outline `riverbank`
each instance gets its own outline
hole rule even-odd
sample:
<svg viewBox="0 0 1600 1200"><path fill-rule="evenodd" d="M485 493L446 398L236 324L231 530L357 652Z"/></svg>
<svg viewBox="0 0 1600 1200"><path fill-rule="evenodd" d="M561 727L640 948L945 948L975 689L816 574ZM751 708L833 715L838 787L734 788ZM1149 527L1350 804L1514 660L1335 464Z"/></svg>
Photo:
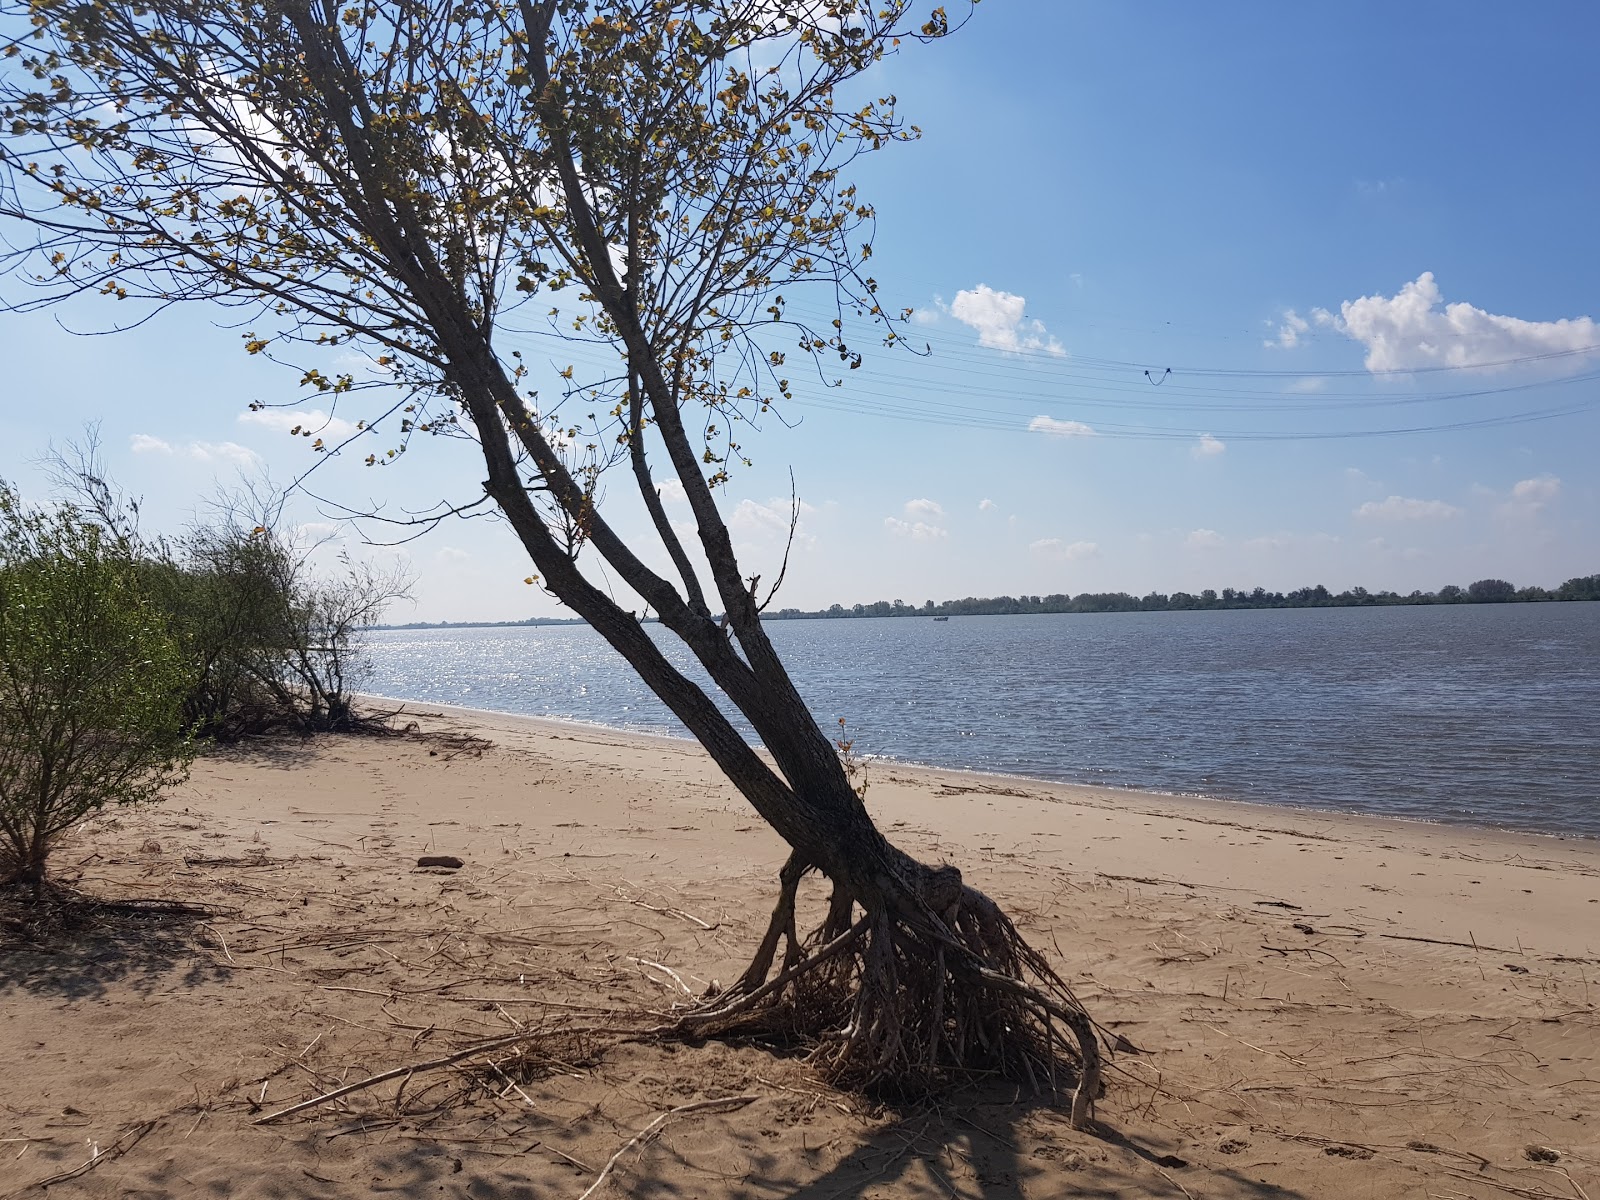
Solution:
<svg viewBox="0 0 1600 1200"><path fill-rule="evenodd" d="M9 1064L0 1140L0 1195L102 1156L57 1195L334 1195L389 1190L409 1195L580 1195L627 1139L667 1111L708 1098L754 1097L736 1111L684 1110L622 1156L599 1195L729 1197L1260 1197L1593 1196L1600 1155L1600 848L1595 843L874 764L867 801L880 825L912 853L953 862L1005 906L1103 1021L1147 1053L1120 1055L1099 1114L1123 1140L1089 1137L1012 1089L971 1092L935 1108L891 1109L822 1088L800 1063L753 1048L604 1047L580 1034L554 1035L523 1061L436 1069L392 1082L269 1125L252 1120L349 1080L441 1056L467 1038L669 1004L741 970L765 922L784 849L692 743L535 719L416 705L425 738L282 740L207 758L163 808L97 817L57 857L58 869L94 894L205 902L221 913L186 925L104 920L47 952L8 942L0 959L0 1060ZM419 855L456 855L466 865L443 874L415 866Z"/></svg>

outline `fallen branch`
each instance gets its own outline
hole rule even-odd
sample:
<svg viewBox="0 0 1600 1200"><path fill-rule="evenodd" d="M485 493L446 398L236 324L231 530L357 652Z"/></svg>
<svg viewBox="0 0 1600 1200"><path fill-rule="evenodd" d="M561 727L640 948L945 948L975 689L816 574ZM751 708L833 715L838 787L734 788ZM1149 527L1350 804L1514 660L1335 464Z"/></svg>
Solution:
<svg viewBox="0 0 1600 1200"><path fill-rule="evenodd" d="M80 1176L106 1161L122 1156L142 1139L156 1124L156 1120L147 1120L125 1132L105 1151L93 1154L90 1159L76 1168L38 1180L12 1192L6 1193L7 1197L20 1195L31 1188L45 1188Z"/></svg>
<svg viewBox="0 0 1600 1200"><path fill-rule="evenodd" d="M1106 873L1096 871L1096 877L1116 881L1138 883L1149 886L1158 886L1163 885L1180 887L1191 890L1195 889L1196 885L1182 880L1153 877L1145 877Z"/></svg>
<svg viewBox="0 0 1600 1200"><path fill-rule="evenodd" d="M523 1031L477 1042L464 1049L439 1058L403 1066L371 1076L255 1119L252 1124L258 1125L268 1123L289 1115L324 1104L352 1093L401 1076L451 1065L481 1052L525 1041L537 1035Z"/></svg>
<svg viewBox="0 0 1600 1200"><path fill-rule="evenodd" d="M753 1095L740 1096L698 1101L678 1106L662 1113L632 1137L607 1161L594 1181L578 1200L588 1200L600 1189L617 1163L627 1151L645 1141L673 1117L692 1112L744 1107L759 1098Z"/></svg>
<svg viewBox="0 0 1600 1200"><path fill-rule="evenodd" d="M1382 933L1377 936L1387 939L1474 949L1476 951L1490 951L1495 953L1516 954L1520 951L1476 943L1475 941L1467 942L1410 935L1401 935Z"/></svg>
<svg viewBox="0 0 1600 1200"><path fill-rule="evenodd" d="M622 896L625 902L654 912L677 917L690 922L708 931L715 930L719 925L708 923L702 919L678 908L655 906L640 900Z"/></svg>

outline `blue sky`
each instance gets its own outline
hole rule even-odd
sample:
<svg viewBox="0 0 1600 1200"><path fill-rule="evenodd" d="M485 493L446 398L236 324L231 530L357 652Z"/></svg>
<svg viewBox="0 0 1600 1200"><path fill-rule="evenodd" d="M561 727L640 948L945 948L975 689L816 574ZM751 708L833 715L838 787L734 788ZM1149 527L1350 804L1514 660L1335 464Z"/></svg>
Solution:
<svg viewBox="0 0 1600 1200"><path fill-rule="evenodd" d="M956 37L887 62L873 89L893 92L925 137L862 162L856 177L880 214L873 266L891 306L914 305L926 357L877 351L842 391L802 390L786 418L743 440L756 465L737 472L724 502L752 573L774 576L787 526L790 468L806 508L781 605L991 594L1354 584L1405 591L1492 576L1548 585L1600 570L1600 262L1598 11L1587 5L986 3ZM8 402L0 474L41 493L35 455L98 420L112 469L159 525L181 525L215 481L260 460L284 480L311 463L304 443L246 410L251 400L290 401L298 377L245 355L221 312L173 311L130 333L82 339L60 328L101 329L124 314L108 302L0 320ZM401 551L417 571L416 604L396 617L505 619L560 610L523 580L530 568L503 526L480 520L448 524ZM351 453L318 468L316 490L353 506L413 507L473 497L481 472L468 445L433 441L377 472ZM319 529L329 516L306 498L296 518ZM617 522L638 528L616 477ZM1574 410L1534 422L1525 413Z"/></svg>

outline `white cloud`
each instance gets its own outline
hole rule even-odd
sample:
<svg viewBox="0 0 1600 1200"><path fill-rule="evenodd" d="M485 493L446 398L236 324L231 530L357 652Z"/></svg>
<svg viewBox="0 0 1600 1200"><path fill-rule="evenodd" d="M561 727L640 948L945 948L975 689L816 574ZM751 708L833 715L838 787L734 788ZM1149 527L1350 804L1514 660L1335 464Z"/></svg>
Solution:
<svg viewBox="0 0 1600 1200"><path fill-rule="evenodd" d="M729 525L738 531L775 533L787 536L793 516L792 500L779 497L764 505L748 499L740 501L729 518ZM816 512L812 506L802 501L798 504L800 517Z"/></svg>
<svg viewBox="0 0 1600 1200"><path fill-rule="evenodd" d="M1061 420L1045 415L1039 415L1030 420L1028 427L1029 431L1043 433L1049 436L1068 438L1095 436L1095 430L1087 424L1071 420Z"/></svg>
<svg viewBox="0 0 1600 1200"><path fill-rule="evenodd" d="M264 408L240 413L238 422L281 432L308 434L328 441L343 440L359 431L355 423L333 416L319 409L281 408Z"/></svg>
<svg viewBox="0 0 1600 1200"><path fill-rule="evenodd" d="M1539 477L1522 480L1512 486L1510 498L1504 507L1505 514L1516 517L1530 517L1541 511L1557 498L1561 490L1561 480L1554 476L1547 475Z"/></svg>
<svg viewBox="0 0 1600 1200"><path fill-rule="evenodd" d="M917 541L930 542L946 539L949 533L946 529L920 521L907 521L892 517L886 517L883 522L886 529L891 535Z"/></svg>
<svg viewBox="0 0 1600 1200"><path fill-rule="evenodd" d="M978 505L978 510L981 512L997 511L999 506L990 498L983 498Z"/></svg>
<svg viewBox="0 0 1600 1200"><path fill-rule="evenodd" d="M1326 389L1328 381L1327 376L1306 376L1295 380L1286 387L1288 392L1303 394L1320 392Z"/></svg>
<svg viewBox="0 0 1600 1200"><path fill-rule="evenodd" d="M1200 436L1196 444L1191 450L1191 455L1197 459L1209 458L1219 456L1226 451L1226 443L1210 434L1206 433Z"/></svg>
<svg viewBox="0 0 1600 1200"><path fill-rule="evenodd" d="M1311 328L1310 322L1300 316L1294 309L1288 309L1284 312L1275 337L1264 341L1263 345L1270 348L1292 349L1299 345L1301 339Z"/></svg>
<svg viewBox="0 0 1600 1200"><path fill-rule="evenodd" d="M1225 540L1221 534L1214 530L1206 528L1199 528L1190 532L1185 539L1185 544L1192 548L1208 549L1221 546Z"/></svg>
<svg viewBox="0 0 1600 1200"><path fill-rule="evenodd" d="M728 518L728 524L735 533L749 540L745 545L735 547L739 553L758 552L788 542L794 502L788 497L775 497L765 504L746 499L739 501ZM799 518L794 527L793 546L809 552L817 546L817 537L808 531L804 518L817 511L811 504L799 501ZM698 530L693 521L673 524L681 539L691 543L698 538Z"/></svg>
<svg viewBox="0 0 1600 1200"><path fill-rule="evenodd" d="M1409 370L1426 367L1478 367L1536 356L1562 354L1600 346L1600 326L1588 316L1544 322L1493 314L1462 301L1441 305L1441 292L1431 272L1425 272L1390 297L1366 296L1343 302L1337 315L1320 309L1313 314L1318 323L1335 329L1366 347L1365 367L1373 373ZM1567 361L1575 366L1588 355L1575 354Z"/></svg>
<svg viewBox="0 0 1600 1200"><path fill-rule="evenodd" d="M887 530L896 537L907 537L916 541L937 541L948 537L948 530L936 523L945 516L945 511L938 502L925 498L917 498L906 502L904 506L905 519L886 517L884 523Z"/></svg>
<svg viewBox="0 0 1600 1200"><path fill-rule="evenodd" d="M1071 561L1097 556L1099 552L1098 544L1090 541L1077 541L1067 544L1061 538L1046 538L1031 542L1028 547L1030 551L1043 557Z"/></svg>
<svg viewBox="0 0 1600 1200"><path fill-rule="evenodd" d="M949 307L950 314L978 332L980 346L1011 352L1042 351L1059 356L1065 355L1065 349L1057 339L1051 336L1039 320L1024 317L1026 298L979 284L975 289L959 291Z"/></svg>
<svg viewBox="0 0 1600 1200"><path fill-rule="evenodd" d="M949 314L950 309L941 296L935 294L932 305L928 307L914 309L910 318L913 324L928 326L938 324L943 316Z"/></svg>
<svg viewBox="0 0 1600 1200"><path fill-rule="evenodd" d="M1461 515L1464 510L1439 500L1427 500L1391 495L1381 501L1368 501L1353 511L1356 518L1396 521L1431 520L1449 519Z"/></svg>
<svg viewBox="0 0 1600 1200"><path fill-rule="evenodd" d="M675 478L669 478L657 484L657 490L664 503L686 503L686 492L681 481Z"/></svg>
<svg viewBox="0 0 1600 1200"><path fill-rule="evenodd" d="M172 443L140 432L130 438L130 450L137 454L156 454L186 458L203 463L228 464L243 468L252 466L260 460L253 450L230 441Z"/></svg>
<svg viewBox="0 0 1600 1200"><path fill-rule="evenodd" d="M435 558L444 565L457 565L471 559L470 553L457 547L449 546L442 546L436 553Z"/></svg>
<svg viewBox="0 0 1600 1200"><path fill-rule="evenodd" d="M171 454L175 452L171 444L161 439L141 433L132 435L130 447L133 453L152 453Z"/></svg>
<svg viewBox="0 0 1600 1200"><path fill-rule="evenodd" d="M1553 476L1544 476L1520 481L1513 486L1512 497L1517 500L1541 505L1554 499L1561 489L1561 480Z"/></svg>

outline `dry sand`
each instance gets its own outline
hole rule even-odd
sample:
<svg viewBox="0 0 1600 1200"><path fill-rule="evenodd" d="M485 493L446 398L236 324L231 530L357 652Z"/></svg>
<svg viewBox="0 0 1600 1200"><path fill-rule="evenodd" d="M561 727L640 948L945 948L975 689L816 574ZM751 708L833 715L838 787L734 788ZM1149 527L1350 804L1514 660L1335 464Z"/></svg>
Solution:
<svg viewBox="0 0 1600 1200"><path fill-rule="evenodd" d="M107 918L40 948L0 926L0 1196L41 1195L39 1181L84 1167L50 1196L580 1197L628 1139L674 1108L720 1098L754 1098L674 1113L622 1155L595 1197L1003 1198L1600 1197L1600 847L1593 843L1090 789L876 764L868 805L898 843L926 858L948 858L1007 908L1098 1015L1145 1052L1118 1055L1099 1113L1111 1136L1073 1132L1061 1112L1007 1084L900 1109L828 1090L800 1062L750 1047L617 1045L580 1032L624 1013L659 1010L741 970L766 921L784 848L690 743L454 710L426 719L426 730L482 733L493 745L462 750L451 738L282 740L206 758L165 806L94 819L57 854L60 876L101 897L171 897L219 910L207 920ZM580 1030L412 1075L266 1125L256 1118L344 1083L559 1017ZM431 852L464 858L462 870L437 874L414 865Z"/></svg>

